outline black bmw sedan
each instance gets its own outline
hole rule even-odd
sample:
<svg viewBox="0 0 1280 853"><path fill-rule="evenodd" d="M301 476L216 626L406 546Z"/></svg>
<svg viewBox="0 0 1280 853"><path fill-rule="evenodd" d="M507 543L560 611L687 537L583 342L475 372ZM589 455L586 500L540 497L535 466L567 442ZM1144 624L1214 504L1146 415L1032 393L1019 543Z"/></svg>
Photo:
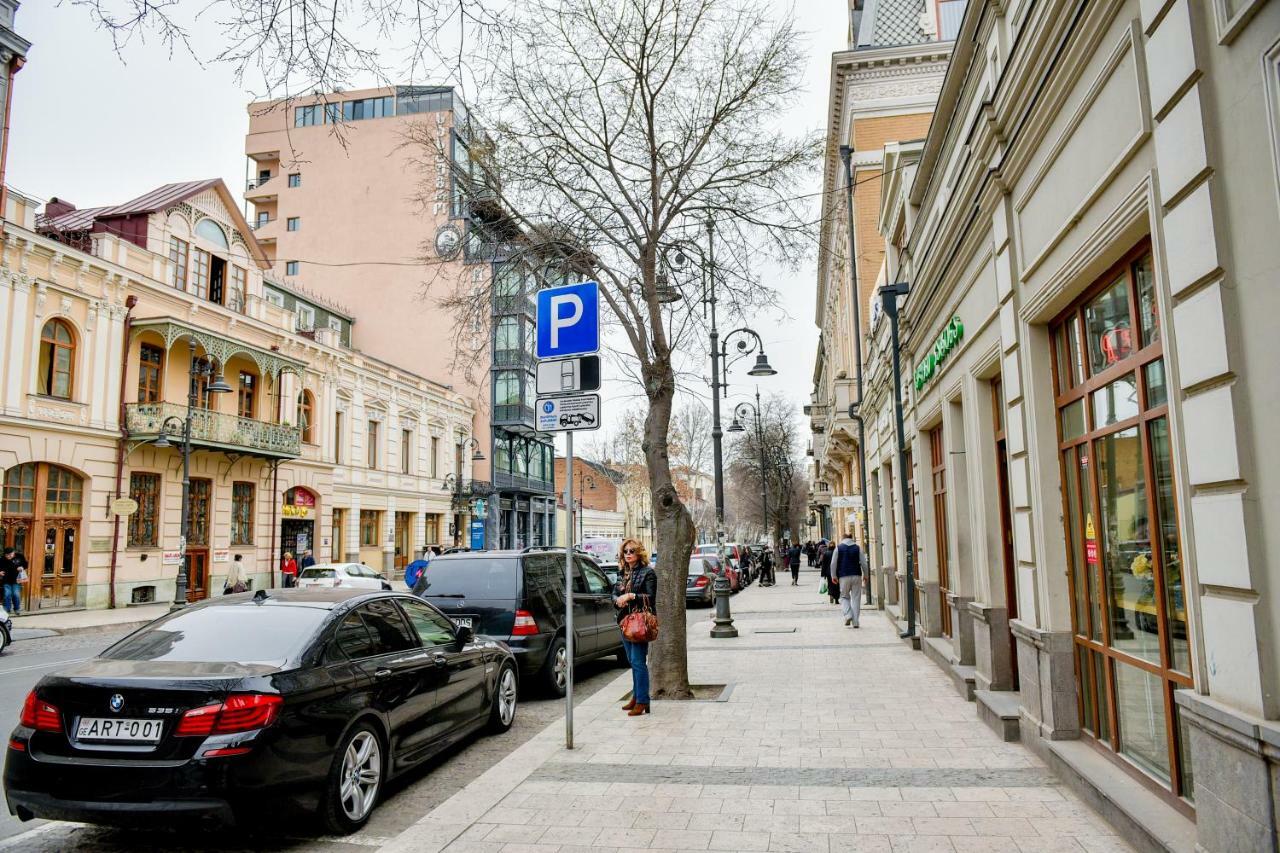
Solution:
<svg viewBox="0 0 1280 853"><path fill-rule="evenodd" d="M352 833L368 820L384 783L479 729L502 733L513 723L517 699L516 667L509 649L457 626L432 605L405 593L291 589L225 596L188 607L150 623L88 661L42 678L27 698L18 725L10 735L3 777L9 810L21 819L44 818L133 826L190 820L226 825L274 814L283 801L316 810L329 832Z"/></svg>

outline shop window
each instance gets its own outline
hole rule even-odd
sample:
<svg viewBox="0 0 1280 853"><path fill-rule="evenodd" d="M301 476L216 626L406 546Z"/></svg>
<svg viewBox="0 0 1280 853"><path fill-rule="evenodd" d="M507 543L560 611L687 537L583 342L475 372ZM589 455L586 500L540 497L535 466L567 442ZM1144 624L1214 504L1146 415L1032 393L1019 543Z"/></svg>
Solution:
<svg viewBox="0 0 1280 853"><path fill-rule="evenodd" d="M1055 321L1052 332L1065 515L1079 703L1083 727L1102 744L1175 795L1192 798L1189 762L1173 693L1192 684L1191 664L1160 325L1150 249L1144 245L1119 264Z"/></svg>
<svg viewBox="0 0 1280 853"><path fill-rule="evenodd" d="M156 547L158 543L158 520L161 477L157 473L133 472L130 476L130 498L137 502L139 508L129 516L127 542L129 547Z"/></svg>
<svg viewBox="0 0 1280 853"><path fill-rule="evenodd" d="M232 488L231 533L230 544L233 547L254 545L254 523L255 485L250 482L234 482Z"/></svg>
<svg viewBox="0 0 1280 853"><path fill-rule="evenodd" d="M71 396L75 354L74 336L69 325L60 319L52 319L45 323L42 329L39 356L39 367L37 393L46 396L69 400Z"/></svg>

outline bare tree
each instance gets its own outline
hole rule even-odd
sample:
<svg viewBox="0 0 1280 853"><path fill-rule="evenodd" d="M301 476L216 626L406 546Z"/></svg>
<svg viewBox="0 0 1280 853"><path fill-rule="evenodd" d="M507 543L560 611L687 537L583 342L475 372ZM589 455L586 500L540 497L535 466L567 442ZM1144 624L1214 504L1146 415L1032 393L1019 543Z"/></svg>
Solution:
<svg viewBox="0 0 1280 853"><path fill-rule="evenodd" d="M763 488L767 485L769 530L779 542L786 530L799 531L807 508L808 485L803 476L801 441L802 434L794 405L779 393L763 399L759 436L753 422L744 424L747 428L729 446L728 478L732 488L734 508L744 520L763 529L765 525L764 506L761 499Z"/></svg>
<svg viewBox="0 0 1280 853"><path fill-rule="evenodd" d="M816 135L795 135L775 125L799 86L805 63L792 22L774 20L761 0L530 0L513 8L508 24L497 32L485 122L497 142L491 180L513 211L536 211L540 220L526 225L552 229L559 244L589 249L591 267L648 404L643 442L660 552L658 612L664 626L655 647L653 685L657 698L689 698L683 591L695 527L672 479L671 423L680 350L700 342L698 314L689 304L663 302L659 286L666 253L681 241L699 239L713 222L716 245L702 253L701 273L718 281L722 303L731 316L774 300L755 272L766 257L795 262L803 253L808 232L803 209L791 198L820 151Z"/></svg>

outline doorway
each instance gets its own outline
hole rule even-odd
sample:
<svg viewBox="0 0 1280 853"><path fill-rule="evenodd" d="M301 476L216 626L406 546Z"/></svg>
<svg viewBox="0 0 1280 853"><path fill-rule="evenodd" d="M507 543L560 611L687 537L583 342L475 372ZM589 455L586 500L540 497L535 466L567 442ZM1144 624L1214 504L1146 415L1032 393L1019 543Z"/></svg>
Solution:
<svg viewBox="0 0 1280 853"><path fill-rule="evenodd" d="M5 546L13 547L28 559L30 579L24 591L24 606L28 611L75 606L77 596L77 569L79 565L79 531L82 513L83 479L71 470L47 463L25 463L9 468L5 474L0 518Z"/></svg>
<svg viewBox="0 0 1280 853"><path fill-rule="evenodd" d="M394 564L397 572L402 573L407 564L412 558L412 537L413 513L407 512L395 512L395 519L394 548L395 546Z"/></svg>
<svg viewBox="0 0 1280 853"><path fill-rule="evenodd" d="M1000 550L1007 618L1010 623L1018 617L1018 609L1008 471L1008 456L1005 429L1005 410L1001 379L997 378L991 381L993 412L993 422L995 438L1001 545ZM1011 689L1017 691L1020 686L1018 664L1017 643L1010 629L1007 638L1010 654Z"/></svg>

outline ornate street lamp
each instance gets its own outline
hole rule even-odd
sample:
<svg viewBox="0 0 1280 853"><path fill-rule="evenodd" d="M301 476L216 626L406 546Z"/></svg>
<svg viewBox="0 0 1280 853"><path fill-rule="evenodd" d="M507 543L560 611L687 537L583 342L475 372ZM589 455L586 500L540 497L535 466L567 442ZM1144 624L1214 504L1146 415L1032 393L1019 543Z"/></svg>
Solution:
<svg viewBox="0 0 1280 853"><path fill-rule="evenodd" d="M221 366L209 359L196 358L193 350L189 370L189 387L185 417L169 416L162 421L157 439L153 443L154 447L162 449L172 447L169 437L171 425L181 434L182 463L183 467L180 526L181 536L179 544L180 560L171 611L176 611L186 606L189 586L189 561L187 553L187 546L190 534L190 467L192 422L199 389L198 380L205 377L210 380L206 386L206 391L211 394L229 393L233 390L222 375Z"/></svg>

